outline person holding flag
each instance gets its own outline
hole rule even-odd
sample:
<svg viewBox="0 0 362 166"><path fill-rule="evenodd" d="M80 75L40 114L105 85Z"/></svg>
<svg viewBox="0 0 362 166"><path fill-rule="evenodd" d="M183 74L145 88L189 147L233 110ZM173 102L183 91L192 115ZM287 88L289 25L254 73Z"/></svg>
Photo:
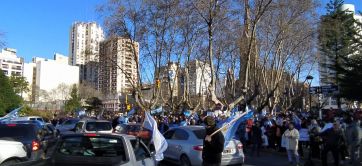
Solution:
<svg viewBox="0 0 362 166"><path fill-rule="evenodd" d="M221 132L215 132L219 129L216 127L216 123L213 117L209 116L208 116L204 119L206 131L206 136L203 142L203 148L202 152L203 166L217 166L221 165L221 163L222 153L224 149L224 145L225 141L224 136Z"/></svg>

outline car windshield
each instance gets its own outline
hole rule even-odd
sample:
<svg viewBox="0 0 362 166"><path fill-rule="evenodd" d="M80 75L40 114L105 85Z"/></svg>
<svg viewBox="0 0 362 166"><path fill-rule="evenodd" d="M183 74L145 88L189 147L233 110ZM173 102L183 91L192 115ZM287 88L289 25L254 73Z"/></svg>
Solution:
<svg viewBox="0 0 362 166"><path fill-rule="evenodd" d="M34 128L33 130L32 126L16 125L10 124L8 125L0 125L0 139L4 139L11 140L11 139L18 140L23 140L32 139L36 137L35 135Z"/></svg>
<svg viewBox="0 0 362 166"><path fill-rule="evenodd" d="M86 125L86 130L89 131L107 131L112 129L111 123L109 122L88 122Z"/></svg>
<svg viewBox="0 0 362 166"><path fill-rule="evenodd" d="M126 161L125 150L124 144L120 138L98 137L76 136L74 137L67 137L63 139L60 143L59 149L57 151L62 154L64 155L71 156L80 156L101 157L119 157L122 161Z"/></svg>
<svg viewBox="0 0 362 166"><path fill-rule="evenodd" d="M193 130L193 132L198 139L204 139L206 134L206 133L205 129L196 129L198 130Z"/></svg>

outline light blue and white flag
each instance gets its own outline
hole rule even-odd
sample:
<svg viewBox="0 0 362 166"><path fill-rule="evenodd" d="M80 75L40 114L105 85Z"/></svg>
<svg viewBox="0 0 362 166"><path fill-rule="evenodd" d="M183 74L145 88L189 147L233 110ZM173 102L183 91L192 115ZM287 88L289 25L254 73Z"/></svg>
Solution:
<svg viewBox="0 0 362 166"><path fill-rule="evenodd" d="M9 121L18 117L19 117L19 111L20 111L22 107L23 106L19 107L13 110L3 117L1 119L0 117L0 121Z"/></svg>
<svg viewBox="0 0 362 166"><path fill-rule="evenodd" d="M230 140L234 137L237 130L239 126L242 122L247 120L253 117L253 110L252 112L248 106L246 108L246 112L245 114L241 114L240 112L234 110L234 113L223 123L222 127L226 126L225 127L222 131L223 135L224 135L225 141L224 147L226 147Z"/></svg>
<svg viewBox="0 0 362 166"><path fill-rule="evenodd" d="M163 112L163 109L161 105L159 108L155 109L150 111L150 114L153 114L151 115Z"/></svg>
<svg viewBox="0 0 362 166"><path fill-rule="evenodd" d="M127 116L128 118L134 114L136 112L134 108L132 108L127 114Z"/></svg>
<svg viewBox="0 0 362 166"><path fill-rule="evenodd" d="M163 152L167 150L168 145L165 138L164 137L158 129L157 124L157 123L153 117L151 116L150 112L146 111L145 114L145 119L143 125L143 127L152 131L152 139L151 141L153 142L155 149L155 158L158 162L159 161L163 160Z"/></svg>

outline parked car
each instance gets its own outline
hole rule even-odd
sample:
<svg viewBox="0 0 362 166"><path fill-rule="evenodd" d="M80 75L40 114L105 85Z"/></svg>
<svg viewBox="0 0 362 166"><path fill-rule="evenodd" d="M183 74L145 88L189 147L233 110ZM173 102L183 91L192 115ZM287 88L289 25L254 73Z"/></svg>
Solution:
<svg viewBox="0 0 362 166"><path fill-rule="evenodd" d="M164 156L166 160L176 164L187 165L202 165L202 158L203 140L205 136L206 132L205 128L202 126L184 126L170 129L163 134L168 144L168 149L164 152ZM239 165L244 163L244 156L242 143L236 139L232 139L232 140L228 142L226 147L222 155L222 161L221 165L232 165L237 164Z"/></svg>
<svg viewBox="0 0 362 166"><path fill-rule="evenodd" d="M76 124L75 128L75 132L78 133L112 133L113 131L111 122L104 120L97 120L89 119L87 120L81 120Z"/></svg>
<svg viewBox="0 0 362 166"><path fill-rule="evenodd" d="M142 141L133 136L131 136L120 134L87 133L75 133L73 134L67 134L62 136L57 144L54 152L51 157L46 160L23 163L22 166L46 166L65 165L69 166L73 165L96 166L102 165L119 166L157 166L153 156Z"/></svg>
<svg viewBox="0 0 362 166"><path fill-rule="evenodd" d="M27 158L30 160L37 160L44 156L45 156L46 151L47 147L47 140L45 140L43 136L44 130L41 129L34 125L35 124L0 124L0 139L3 140L9 140L18 141L24 144L26 148Z"/></svg>
<svg viewBox="0 0 362 166"><path fill-rule="evenodd" d="M0 166L7 166L27 160L27 155L26 148L21 142L8 140L0 140Z"/></svg>
<svg viewBox="0 0 362 166"><path fill-rule="evenodd" d="M73 118L65 120L63 123L57 125L56 128L57 133L61 134L59 135L63 134L71 132L69 131L75 128L75 126L79 121L79 119L76 119Z"/></svg>
<svg viewBox="0 0 362 166"><path fill-rule="evenodd" d="M24 121L33 120L37 120L41 122L45 123L45 122L42 117L36 116L25 116L23 117L18 117L15 119L12 120L17 121Z"/></svg>
<svg viewBox="0 0 362 166"><path fill-rule="evenodd" d="M131 135L142 138L143 140L148 141L151 139L151 131L145 128L143 128L141 124L127 124L126 128L125 129L125 133L129 135Z"/></svg>

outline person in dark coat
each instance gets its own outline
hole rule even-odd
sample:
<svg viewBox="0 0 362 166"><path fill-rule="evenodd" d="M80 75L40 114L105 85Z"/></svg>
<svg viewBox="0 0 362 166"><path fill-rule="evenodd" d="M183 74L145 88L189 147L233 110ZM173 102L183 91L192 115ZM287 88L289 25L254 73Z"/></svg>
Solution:
<svg viewBox="0 0 362 166"><path fill-rule="evenodd" d="M339 151L341 150L340 146L344 140L343 134L341 129L340 126L339 122L334 122L333 124L333 128L328 129L321 133L320 135L321 135L323 139L324 147L322 151L322 164L323 166L327 166L327 155L329 151L331 151L333 155L334 160L334 164L335 166L339 166Z"/></svg>
<svg viewBox="0 0 362 166"><path fill-rule="evenodd" d="M203 142L203 150L202 152L203 166L219 166L221 165L222 153L224 149L224 144L225 140L223 135L221 131L218 132L212 136L209 136L213 133L219 129L216 127L216 123L215 121L212 117L208 116L207 116L204 121L206 126L206 134L205 138Z"/></svg>
<svg viewBox="0 0 362 166"><path fill-rule="evenodd" d="M252 154L253 156L256 149L257 155L258 156L260 155L260 151L262 143L262 131L260 126L260 122L256 122L256 124L252 127L251 136L251 141L253 145L252 152Z"/></svg>

